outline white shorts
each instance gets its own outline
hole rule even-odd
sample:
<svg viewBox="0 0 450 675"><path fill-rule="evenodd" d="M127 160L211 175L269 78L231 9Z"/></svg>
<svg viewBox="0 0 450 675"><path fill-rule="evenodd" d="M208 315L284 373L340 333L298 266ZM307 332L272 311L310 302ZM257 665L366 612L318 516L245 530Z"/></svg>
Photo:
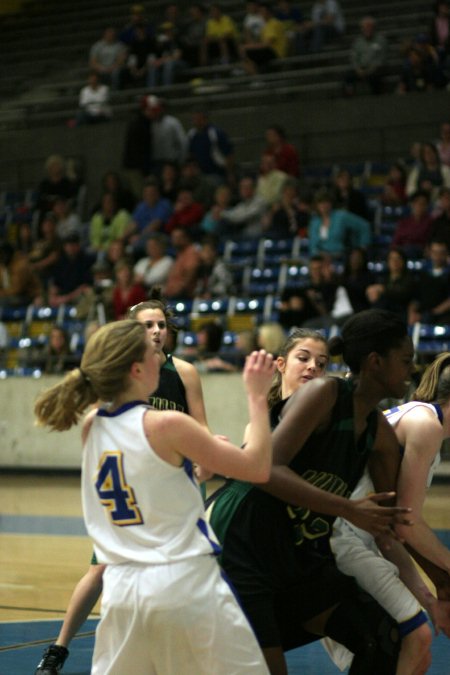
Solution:
<svg viewBox="0 0 450 675"><path fill-rule="evenodd" d="M103 593L100 622L97 628L91 675L123 675L128 672L137 675L242 675L246 673L253 675L269 675L260 647L245 617L227 583L223 579L218 565L214 557L204 556L181 562L149 566L125 564L107 566L103 579Z"/></svg>

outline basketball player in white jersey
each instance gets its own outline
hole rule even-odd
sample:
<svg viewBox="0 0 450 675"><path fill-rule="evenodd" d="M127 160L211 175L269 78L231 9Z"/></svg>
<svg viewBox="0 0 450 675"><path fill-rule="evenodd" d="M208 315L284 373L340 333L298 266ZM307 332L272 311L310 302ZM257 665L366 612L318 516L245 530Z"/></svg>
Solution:
<svg viewBox="0 0 450 675"><path fill-rule="evenodd" d="M267 675L268 670L255 638L233 594L224 580L213 556L219 548L214 535L205 520L201 496L192 478L192 462L197 462L210 471L258 482L267 481L271 466L271 440L266 399L274 369L272 357L264 352L255 352L248 357L244 370L250 418L250 436L244 450L212 435L189 416L177 411L156 411L147 405L149 395L158 386L159 360L144 325L136 321L128 320L104 325L89 340L82 358L81 367L67 374L64 380L40 396L36 403L35 412L39 423L60 431L70 428L90 405L101 399L110 403L90 412L83 425L82 497L85 522L99 562L105 564L102 616L97 630L92 675L166 675L173 672L182 675L241 675L245 673Z"/></svg>

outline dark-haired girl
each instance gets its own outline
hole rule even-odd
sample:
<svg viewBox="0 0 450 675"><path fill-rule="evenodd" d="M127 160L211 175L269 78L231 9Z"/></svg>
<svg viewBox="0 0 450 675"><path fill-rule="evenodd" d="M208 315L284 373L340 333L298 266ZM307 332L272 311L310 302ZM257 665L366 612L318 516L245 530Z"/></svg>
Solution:
<svg viewBox="0 0 450 675"><path fill-rule="evenodd" d="M387 675L395 673L400 644L396 624L386 612L350 578L338 571L329 547L333 521L340 515L376 535L390 530L391 523L397 518L404 521L406 509L383 507L377 504L393 494L387 493L355 501L348 499L367 463L377 489L392 489L395 485L399 461L398 443L389 424L377 407L379 401L388 396L400 398L404 395L413 367L413 348L404 323L393 314L380 310L368 310L352 316L342 327L342 337L334 338L329 345L330 355L341 355L356 377L351 379L311 377L311 381L272 407L274 462L270 480L263 490L248 483L233 481L214 499L210 521L223 545L222 564L233 582L263 650L272 675L287 675L284 651L326 635L350 648L354 656L350 670L351 675ZM289 359L283 378L290 374Z"/></svg>

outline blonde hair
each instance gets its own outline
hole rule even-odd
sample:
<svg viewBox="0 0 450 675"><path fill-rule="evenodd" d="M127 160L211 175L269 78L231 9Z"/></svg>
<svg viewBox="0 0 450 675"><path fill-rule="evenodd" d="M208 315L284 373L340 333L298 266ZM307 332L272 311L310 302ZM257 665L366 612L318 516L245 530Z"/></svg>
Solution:
<svg viewBox="0 0 450 675"><path fill-rule="evenodd" d="M447 402L450 398L450 352L443 352L426 368L419 384L411 399L426 402L436 402L440 404Z"/></svg>
<svg viewBox="0 0 450 675"><path fill-rule="evenodd" d="M81 362L80 368L76 368L67 374L62 381L40 394L35 404L34 410L38 425L49 427L54 430L61 431L69 429L78 422L81 416L89 406L98 400L111 401L126 388L128 375L133 363L142 361L147 347L146 330L144 325L134 320L124 320L111 323L101 327L89 338Z"/></svg>

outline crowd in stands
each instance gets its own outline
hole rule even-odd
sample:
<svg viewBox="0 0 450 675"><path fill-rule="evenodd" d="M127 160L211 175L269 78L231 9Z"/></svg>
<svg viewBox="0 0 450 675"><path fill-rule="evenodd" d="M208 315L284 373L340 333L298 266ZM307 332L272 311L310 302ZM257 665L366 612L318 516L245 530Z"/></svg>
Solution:
<svg viewBox="0 0 450 675"><path fill-rule="evenodd" d="M298 3L287 0L246 2L242 12L229 14L220 3L167 4L162 17L150 19L143 4L132 4L128 21L123 27L106 26L100 38L91 45L87 64L89 71L86 83L79 93L79 108L74 118L69 121L69 126L110 120L112 115L111 91L129 87L146 88L152 92L176 83L193 69L218 66L230 66L228 75L252 75L250 86L261 86L263 82L256 75L270 71L277 60L319 53L327 46L338 47L347 33L345 13L337 0L315 0L307 13ZM341 84L343 96L352 97L363 85L376 96L392 90L388 75L395 75L395 89L399 94L445 87L449 83L450 16L448 0L439 0L430 4L432 20L425 30L419 25L416 33L399 43L393 42L378 26L375 16L367 15L360 19L358 33L350 44L348 68ZM299 61L297 67L306 67Z"/></svg>
<svg viewBox="0 0 450 675"><path fill-rule="evenodd" d="M145 299L151 287L158 284L169 301L239 297L251 294L275 296L273 317L285 332L295 324L326 328L340 324L349 314L370 307L384 307L400 313L411 322L447 323L450 319L450 288L448 258L450 247L450 122L443 120L438 138L412 140L409 155L392 162L376 179L350 167L335 167L319 184L310 182L297 150L284 129L276 123L267 125L253 172L241 170L229 134L212 120L204 109L195 110L188 130L169 112L163 99L153 93L144 95L126 129L121 172L107 171L98 181L98 194L91 198L94 207L86 214L85 186L75 167L56 154L47 159L29 216L3 225L0 253L0 309L4 317L17 307L74 307L79 319L97 319L100 305L104 321L124 317L127 307ZM345 26L337 1L314 2L310 21L290 2L247 3L244 25L240 28L214 3L208 11L196 4L182 11L175 2L168 6L162 27L166 41L187 40L191 51L177 47L178 59L194 59L195 34L198 38L197 63L212 60L251 59L251 54L268 49L263 36L280 24L286 25L291 49L316 50L328 39L337 39ZM141 5L133 5L129 23L118 33L110 27L92 49L90 87L98 91L119 85L125 68L133 64L135 76L142 67L137 52L131 62L129 56L137 40L153 47L160 38ZM345 94L351 97L360 80L367 80L374 93L379 93L387 46L372 17L364 17L352 50L352 68L344 84ZM443 74L447 66L447 2L437 2L430 35L420 34L417 40ZM78 122L91 115L109 117L107 100L100 97L82 109ZM261 255L261 244L265 240L290 243L275 261ZM253 268L259 269L272 284L252 288ZM230 241L253 252L240 260L232 259ZM155 59L153 77L167 77L166 61Z"/></svg>

